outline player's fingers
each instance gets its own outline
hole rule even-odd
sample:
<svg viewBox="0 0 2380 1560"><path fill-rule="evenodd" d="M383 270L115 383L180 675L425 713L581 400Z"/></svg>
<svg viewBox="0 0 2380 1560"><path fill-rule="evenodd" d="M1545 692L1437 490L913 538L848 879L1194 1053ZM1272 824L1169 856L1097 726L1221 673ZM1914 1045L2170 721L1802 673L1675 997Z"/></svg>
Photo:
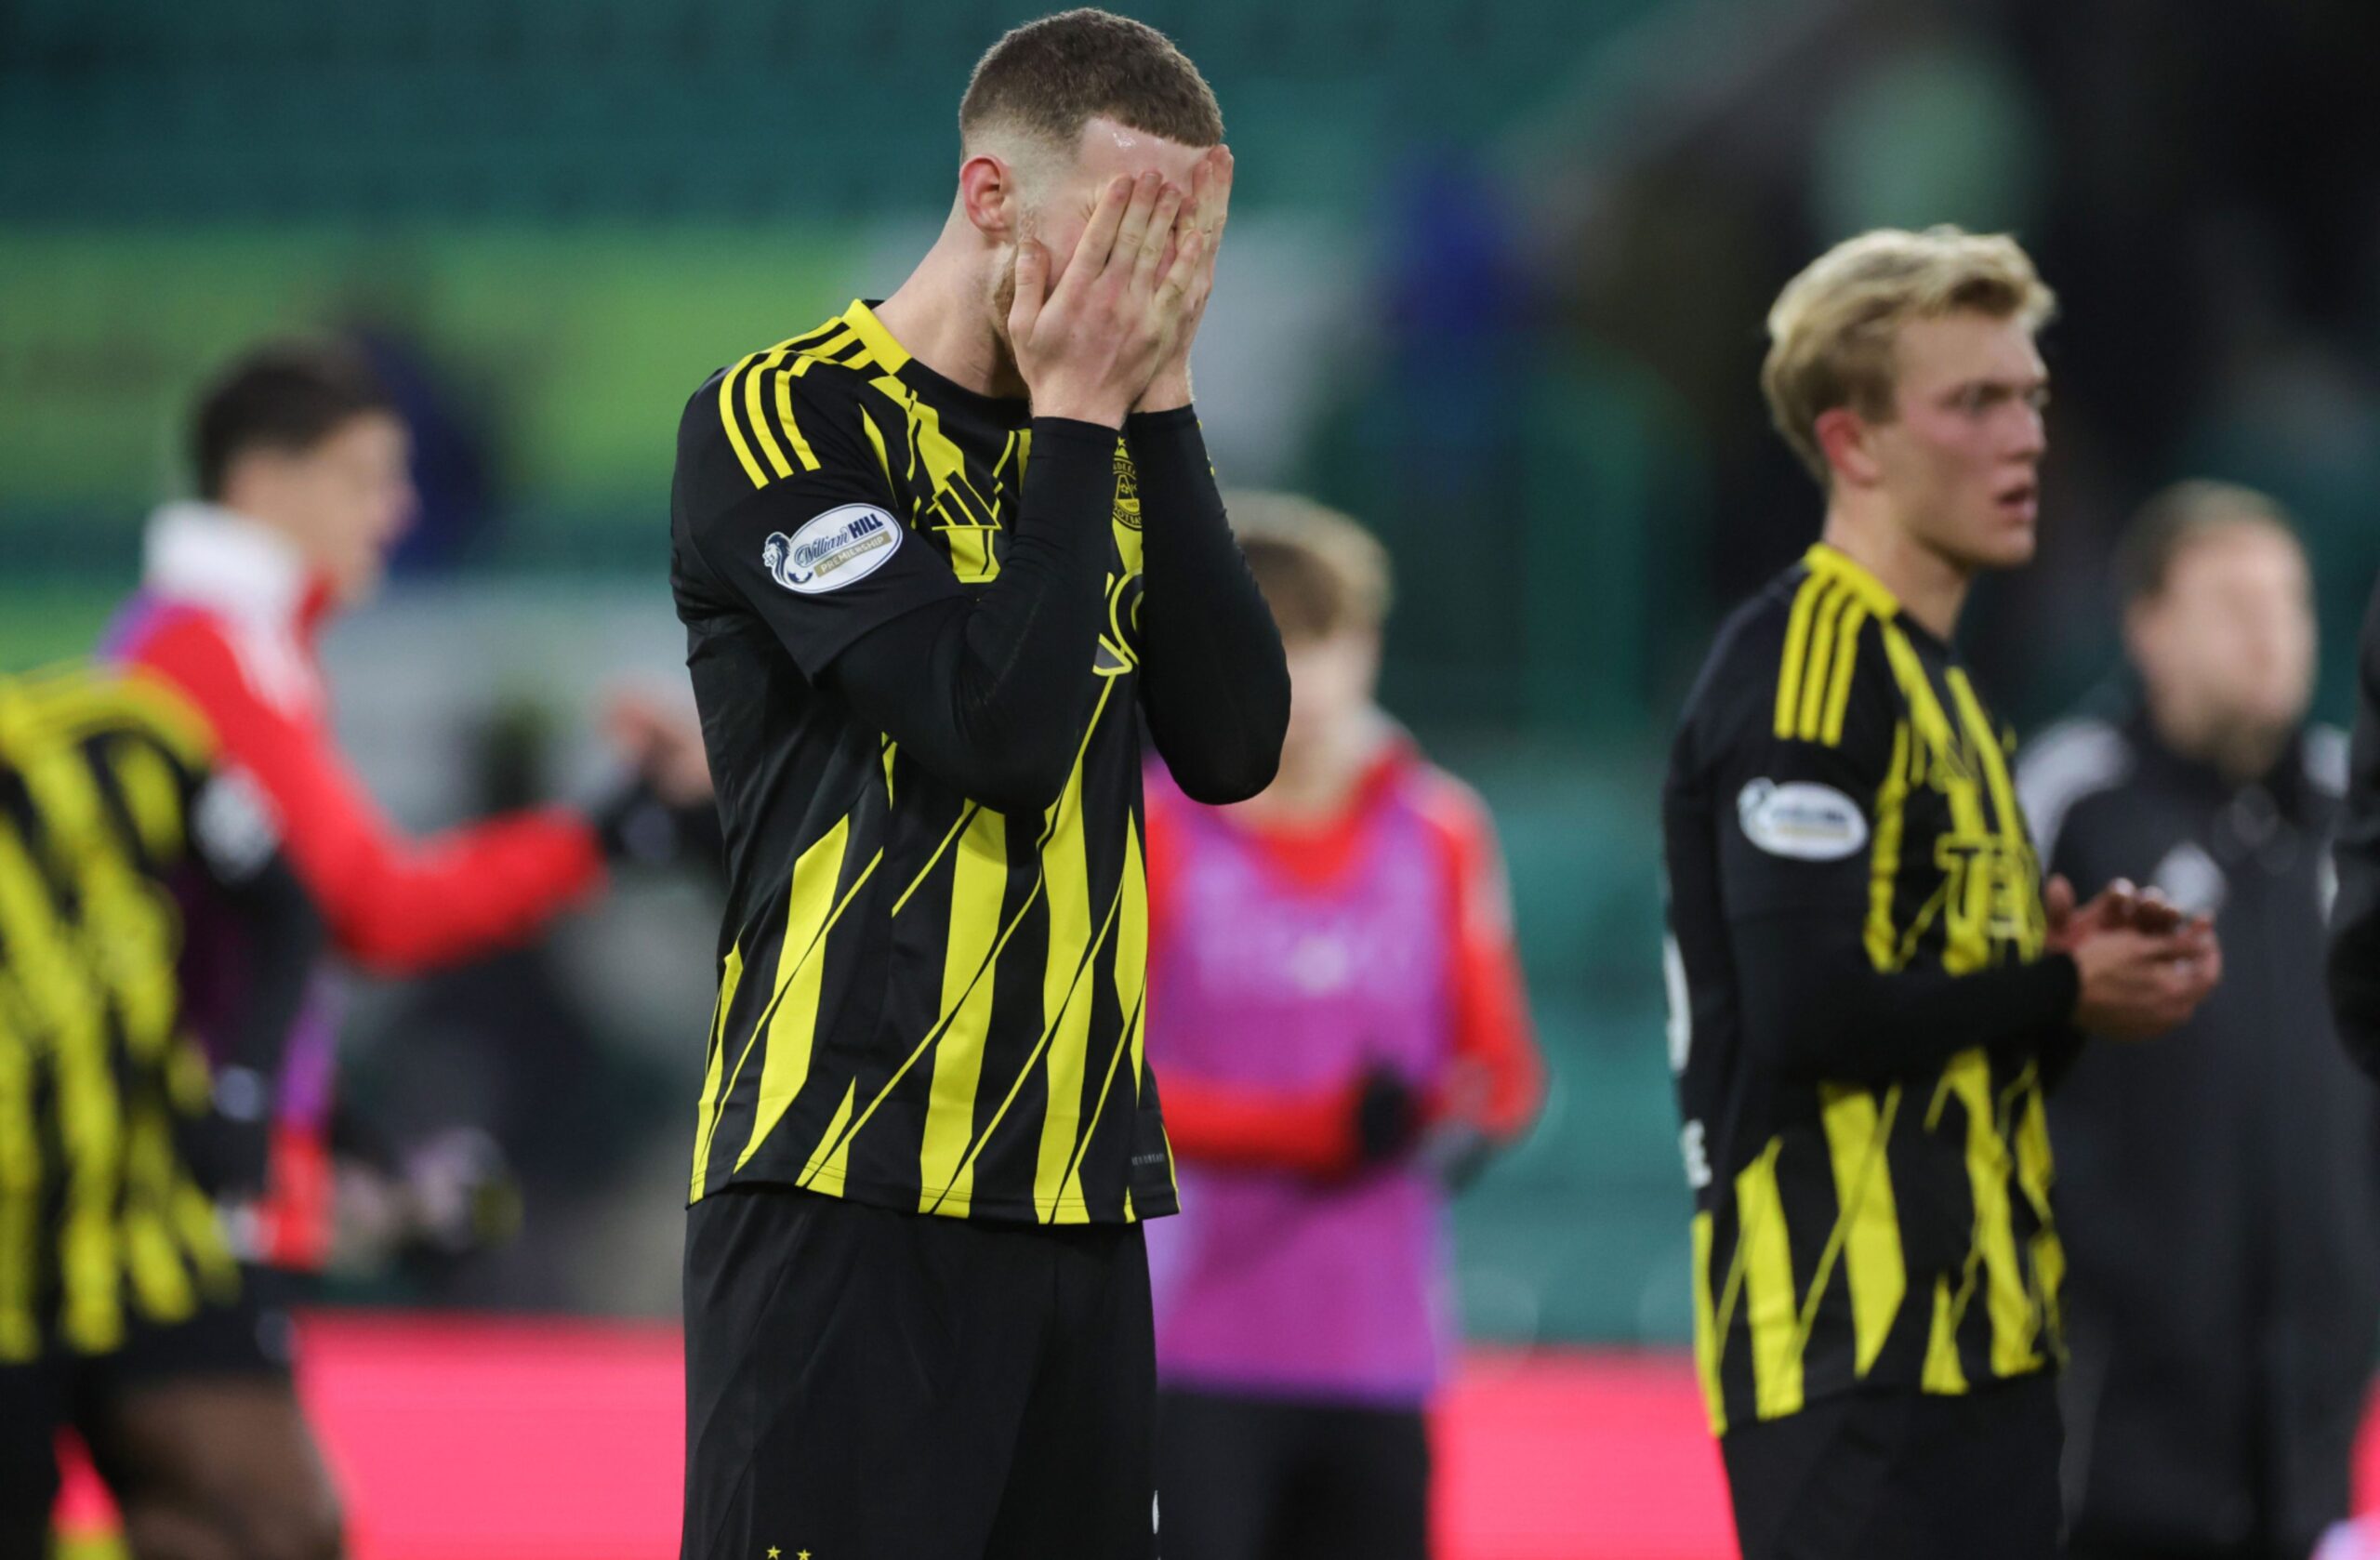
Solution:
<svg viewBox="0 0 2380 1560"><path fill-rule="evenodd" d="M1159 311L1170 312L1180 311L1199 270L1208 242L1204 234L1193 228L1182 236L1172 261L1156 288L1153 303Z"/></svg>
<svg viewBox="0 0 2380 1560"><path fill-rule="evenodd" d="M1012 349L1017 343L1030 339L1046 297L1049 261L1047 249L1036 239L1025 239L1018 245L1013 262L1013 294L1008 318Z"/></svg>
<svg viewBox="0 0 2380 1560"><path fill-rule="evenodd" d="M1217 146L1210 154L1211 167L1208 191L1207 223L1210 238L1219 238L1226 222L1235 173L1235 161L1228 146Z"/></svg>
<svg viewBox="0 0 2380 1560"><path fill-rule="evenodd" d="M1144 174L1133 182L1133 196L1123 210L1123 219L1117 224L1117 241L1106 255L1106 269L1131 277L1140 263L1140 255L1149 242L1149 217L1157 208L1157 199L1164 189L1164 179L1154 174Z"/></svg>
<svg viewBox="0 0 2380 1560"><path fill-rule="evenodd" d="M1136 189L1134 181L1120 174L1109 182L1078 242L1060 287L1072 284L1087 286L1101 274L1116 244L1117 236Z"/></svg>
<svg viewBox="0 0 2380 1560"><path fill-rule="evenodd" d="M1179 187L1168 182L1164 186L1146 219L1145 233L1138 250L1133 275L1135 290L1145 293L1152 288L1158 274L1160 261L1169 244L1174 237L1177 219L1185 195Z"/></svg>
<svg viewBox="0 0 2380 1560"><path fill-rule="evenodd" d="M2062 929L2071 918L2075 906L2075 894L2070 881L2062 875L2053 875L2044 885L2043 896L2044 912L2050 928L2054 931Z"/></svg>

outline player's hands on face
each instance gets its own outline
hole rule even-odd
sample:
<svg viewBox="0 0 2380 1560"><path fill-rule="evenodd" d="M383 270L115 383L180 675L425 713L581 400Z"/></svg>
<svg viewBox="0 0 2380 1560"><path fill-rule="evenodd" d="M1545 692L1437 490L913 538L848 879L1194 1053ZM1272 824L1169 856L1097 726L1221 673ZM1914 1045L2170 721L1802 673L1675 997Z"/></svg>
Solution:
<svg viewBox="0 0 2380 1560"><path fill-rule="evenodd" d="M1038 416L1071 417L1119 428L1179 339L1188 287L1201 262L1197 234L1185 235L1166 266L1167 235L1172 233L1185 193L1153 173L1110 181L1055 287L1050 285L1052 258L1040 243L1027 238L1017 249L1014 295L1009 320L1012 349Z"/></svg>
<svg viewBox="0 0 2380 1560"><path fill-rule="evenodd" d="M1200 260L1185 289L1183 325L1172 352L1159 367L1135 410L1164 411L1189 404L1192 397L1189 371L1189 352L1212 289L1216 260L1227 218L1235 165L1229 148L1220 145L1209 150L1194 171L1192 190L1176 223L1177 243L1198 234Z"/></svg>

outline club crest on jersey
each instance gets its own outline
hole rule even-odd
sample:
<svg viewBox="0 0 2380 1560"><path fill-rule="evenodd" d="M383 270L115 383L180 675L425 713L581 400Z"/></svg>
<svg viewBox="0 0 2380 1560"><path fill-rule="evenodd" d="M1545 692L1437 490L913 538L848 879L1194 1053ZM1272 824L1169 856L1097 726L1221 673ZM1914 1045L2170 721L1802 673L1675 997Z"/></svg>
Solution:
<svg viewBox="0 0 2380 1560"><path fill-rule="evenodd" d="M1136 468L1120 439L1115 454L1113 468L1117 484L1113 503L1112 520L1115 524L1134 532L1142 530L1141 504L1138 493Z"/></svg>
<svg viewBox="0 0 2380 1560"><path fill-rule="evenodd" d="M860 580L882 566L899 548L905 528L886 510L865 505L846 505L818 515L790 535L772 532L763 545L762 562L773 578L782 587L801 594L820 594Z"/></svg>
<svg viewBox="0 0 2380 1560"><path fill-rule="evenodd" d="M1764 778L1752 781L1738 795L1739 819L1747 838L1764 852L1781 857L1811 861L1834 861L1851 856L1866 844L1869 832L1865 813L1851 798L1831 787L1812 782L1791 782L1781 785Z"/></svg>

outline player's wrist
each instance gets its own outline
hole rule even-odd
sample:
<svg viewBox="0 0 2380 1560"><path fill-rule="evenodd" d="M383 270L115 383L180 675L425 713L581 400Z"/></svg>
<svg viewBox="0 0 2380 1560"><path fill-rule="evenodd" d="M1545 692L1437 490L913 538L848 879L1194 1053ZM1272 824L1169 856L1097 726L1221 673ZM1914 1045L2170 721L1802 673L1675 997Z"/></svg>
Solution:
<svg viewBox="0 0 2380 1560"><path fill-rule="evenodd" d="M1188 407L1192 401L1192 389L1186 364L1177 368L1160 372L1132 407L1133 414L1142 415L1175 411Z"/></svg>
<svg viewBox="0 0 2380 1560"><path fill-rule="evenodd" d="M1033 416L1100 425L1119 432L1132 406L1130 395L1105 390L1080 390L1070 387L1052 387L1047 393L1036 392L1032 398Z"/></svg>

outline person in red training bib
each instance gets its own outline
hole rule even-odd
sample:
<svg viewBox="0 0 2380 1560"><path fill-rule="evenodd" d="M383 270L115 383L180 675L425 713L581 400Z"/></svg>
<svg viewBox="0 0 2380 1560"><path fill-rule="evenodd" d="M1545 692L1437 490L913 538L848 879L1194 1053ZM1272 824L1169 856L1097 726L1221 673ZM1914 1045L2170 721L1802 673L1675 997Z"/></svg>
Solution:
<svg viewBox="0 0 2380 1560"><path fill-rule="evenodd" d="M335 345L290 342L265 346L238 360L202 394L190 434L197 498L162 507L148 529L141 587L121 608L101 646L108 659L156 675L190 700L274 810L289 858L341 956L375 974L407 975L527 939L605 888L607 864L653 833L651 816L668 813L654 781L675 784L680 803L708 805L698 753L657 711L628 704L617 721L639 772L600 808L542 807L415 840L386 819L336 742L315 635L331 615L370 595L414 506L406 429L363 358ZM332 1084L337 1014L329 985L318 972L272 1078L248 1077L218 1049L216 1092L269 1121L271 1154L262 1196L225 1210L229 1235L249 1269L240 1306L187 1328L163 1329L110 1359L77 1414L94 1460L120 1501L135 1553L311 1556L337 1551L338 1506L291 1388L287 1301L296 1276L321 1268L330 1249ZM215 1019L258 972L236 922L200 905L189 919L187 960L193 1025L215 1047Z"/></svg>
<svg viewBox="0 0 2380 1560"><path fill-rule="evenodd" d="M1446 1213L1448 1195L1529 1125L1542 1091L1493 822L1474 792L1427 761L1372 700L1390 581L1382 549L1351 521L1297 498L1242 494L1230 507L1250 565L1281 630L1291 672L1292 709L1278 777L1255 800L1225 809L1197 804L1156 773L1147 785L1150 900L1148 1053L1162 1074L1184 1211L1149 1233L1161 1391L1161 1473L1168 1560L1416 1560L1427 1553L1429 1463L1424 1410L1447 1375L1456 1337Z"/></svg>

